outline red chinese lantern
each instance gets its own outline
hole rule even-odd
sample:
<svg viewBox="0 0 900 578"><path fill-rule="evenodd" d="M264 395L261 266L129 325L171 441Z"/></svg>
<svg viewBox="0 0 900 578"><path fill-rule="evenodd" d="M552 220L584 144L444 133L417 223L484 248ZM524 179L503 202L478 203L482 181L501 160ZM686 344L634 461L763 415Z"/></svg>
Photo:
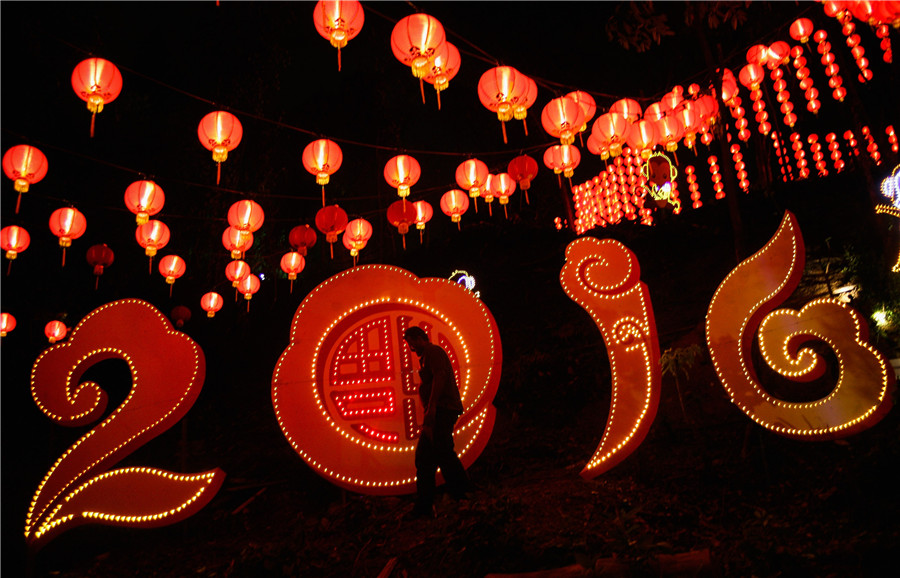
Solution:
<svg viewBox="0 0 900 578"><path fill-rule="evenodd" d="M59 238L59 244L63 249L62 266L65 266L65 248L71 246L72 240L80 237L86 231L86 220L83 214L73 207L66 207L54 211L51 215L49 221L49 225L51 232Z"/></svg>
<svg viewBox="0 0 900 578"><path fill-rule="evenodd" d="M327 139L319 139L308 144L305 148L302 155L302 162L307 171L316 176L316 183L322 186L322 205L325 206L325 197L324 186L330 181L330 175L334 174L340 167L342 162L342 151L336 143Z"/></svg>
<svg viewBox="0 0 900 578"><path fill-rule="evenodd" d="M756 64L760 66L766 65L769 53L766 45L759 44L751 47L746 54L746 61L749 63Z"/></svg>
<svg viewBox="0 0 900 578"><path fill-rule="evenodd" d="M420 200L413 203L414 207L415 222L416 226L420 233L420 243L423 242L423 233L427 222L430 221L433 215L433 209L430 203L424 200Z"/></svg>
<svg viewBox="0 0 900 578"><path fill-rule="evenodd" d="M305 268L305 259L300 253L294 252L289 252L284 254L280 261L280 265L283 272L286 273L290 282L290 290L292 294L293 280L297 279L297 275Z"/></svg>
<svg viewBox="0 0 900 578"><path fill-rule="evenodd" d="M90 58L81 62L75 67L71 79L72 86L76 94L87 103L87 108L92 113L90 137L94 137L95 118L97 113L102 112L104 105L108 104L116 99L122 90L122 77L118 69L113 63L101 58Z"/></svg>
<svg viewBox="0 0 900 578"><path fill-rule="evenodd" d="M243 231L230 225L223 233L222 240L223 247L230 252L232 259L239 259L243 258L244 253L252 247L254 240L253 234L248 231Z"/></svg>
<svg viewBox="0 0 900 578"><path fill-rule="evenodd" d="M599 116L593 124L592 129L592 135L596 136L601 147L605 147L608 151L605 157L601 152L601 158L605 160L610 157L616 157L621 154L622 148L627 141L628 135L631 129L632 124L623 113L616 112L612 111Z"/></svg>
<svg viewBox="0 0 900 578"><path fill-rule="evenodd" d="M214 111L203 117L198 127L198 136L201 143L208 150L212 151L212 160L217 163L217 186L220 182L221 170L221 163L227 159L228 152L237 147L241 140L243 132L241 122L232 114L225 111Z"/></svg>
<svg viewBox="0 0 900 578"><path fill-rule="evenodd" d="M408 197L410 191L410 187L419 180L421 173L420 165L414 158L408 155L398 155L389 160L386 164L384 170L384 177L387 183L392 187L396 188L399 196L402 198Z"/></svg>
<svg viewBox="0 0 900 578"><path fill-rule="evenodd" d="M406 246L405 241L405 236L409 230L409 226L415 222L416 212L413 203L409 203L404 200L399 200L392 203L388 208L386 214L388 222L397 229L402 238L403 249L405 250Z"/></svg>
<svg viewBox="0 0 900 578"><path fill-rule="evenodd" d="M141 225L149 221L149 216L159 213L164 205L165 197L163 189L153 181L147 180L142 180L131 183L126 189L124 196L124 201L126 206L132 213L136 215L136 221L137 225Z"/></svg>
<svg viewBox="0 0 900 578"><path fill-rule="evenodd" d="M240 284L245 278L251 274L251 270L248 264L241 260L233 260L225 267L225 273L228 280L232 282L232 287L239 288Z"/></svg>
<svg viewBox="0 0 900 578"><path fill-rule="evenodd" d="M539 169L537 161L531 157L523 154L516 157L511 160L508 165L508 173L525 195L526 203L530 204L528 197L528 191L531 185L531 180L536 177Z"/></svg>
<svg viewBox="0 0 900 578"><path fill-rule="evenodd" d="M15 213L18 214L20 206L21 195L29 190L29 186L39 181L45 177L48 169L48 163L45 155L38 149L29 145L16 145L7 150L2 159L3 170L7 177L14 181L14 189L19 193L16 206Z"/></svg>
<svg viewBox="0 0 900 578"><path fill-rule="evenodd" d="M307 255L308 249L315 245L317 240L317 236L314 229L308 225L305 224L294 227L289 234L289 243L294 250L304 257Z"/></svg>
<svg viewBox="0 0 900 578"><path fill-rule="evenodd" d="M68 330L64 323L60 321L55 320L46 324L44 332L50 343L53 344L65 338Z"/></svg>
<svg viewBox="0 0 900 578"><path fill-rule="evenodd" d="M362 218L358 218L348 223L343 235L343 245L350 250L355 266L359 252L365 247L373 232L371 224L366 220Z"/></svg>
<svg viewBox="0 0 900 578"><path fill-rule="evenodd" d="M250 274L240 282L238 286L238 291L245 296L243 297L247 302L247 311L249 312L250 301L252 297L260 289L260 280L258 276L254 274Z"/></svg>
<svg viewBox="0 0 900 578"><path fill-rule="evenodd" d="M580 151L573 145L555 145L550 147L545 151L543 159L546 166L554 171L557 175L561 174L569 179L580 162Z"/></svg>
<svg viewBox="0 0 900 578"><path fill-rule="evenodd" d="M224 302L222 296L215 292L207 292L201 298L200 303L203 310L207 312L207 317L211 318L215 317L215 313L222 309Z"/></svg>
<svg viewBox="0 0 900 578"><path fill-rule="evenodd" d="M627 138L627 144L633 149L639 153L641 157L646 160L649 157L654 146L658 144L659 136L656 122L646 119L641 119L631 125Z"/></svg>
<svg viewBox="0 0 900 578"><path fill-rule="evenodd" d="M176 279L181 277L184 273L186 269L186 264L182 258L174 254L172 255L167 255L160 260L158 269L160 274L165 277L166 283L170 285L170 298L172 294L172 287Z"/></svg>
<svg viewBox="0 0 900 578"><path fill-rule="evenodd" d="M333 260L333 245L337 240L338 236L344 231L348 223L348 215L337 205L328 205L317 212L315 219L316 228L326 236L326 240L330 245L330 251L331 257Z"/></svg>
<svg viewBox="0 0 900 578"><path fill-rule="evenodd" d="M171 310L170 317L174 322L176 328L181 328L192 318L192 314L189 308L183 305L178 305Z"/></svg>
<svg viewBox="0 0 900 578"><path fill-rule="evenodd" d="M230 225L242 231L255 232L261 227L264 221L264 212L261 206L253 200L242 200L232 204L228 212L227 218Z"/></svg>
<svg viewBox="0 0 900 578"><path fill-rule="evenodd" d="M451 42L445 42L435 57L428 74L424 77L424 81L433 85L436 92L438 108L440 110L441 106L440 93L449 86L449 81L455 77L459 70L461 63L461 59L459 51ZM424 92L423 94L423 104L424 102Z"/></svg>
<svg viewBox="0 0 900 578"><path fill-rule="evenodd" d="M807 18L799 18L791 24L789 31L791 38L805 44L814 31L814 26L811 20Z"/></svg>
<svg viewBox="0 0 900 578"><path fill-rule="evenodd" d="M87 262L92 266L95 279L95 290L98 288L100 275L102 275L106 267L110 266L114 260L114 252L105 244L98 244L90 247L86 254Z"/></svg>
<svg viewBox="0 0 900 578"><path fill-rule="evenodd" d="M701 123L701 118L699 112L699 106L693 103L697 101L685 101L679 109L674 114L674 118L678 121L681 126L684 142L685 145L693 150L696 139L696 132L700 129Z"/></svg>
<svg viewBox="0 0 900 578"><path fill-rule="evenodd" d="M440 204L442 212L451 218L451 221L457 223L459 229L461 228L460 221L462 216L467 210L469 206L469 199L466 193L458 189L448 190L442 197Z"/></svg>
<svg viewBox="0 0 900 578"><path fill-rule="evenodd" d="M16 259L18 254L26 250L30 243L30 236L24 228L14 225L3 227L0 231L0 248L5 251L6 258L10 261L7 274L8 275L11 269L12 260Z"/></svg>
<svg viewBox="0 0 900 578"><path fill-rule="evenodd" d="M439 49L445 41L445 31L440 22L434 17L421 13L417 13L405 17L398 21L392 32L391 39L391 46L394 56L405 65L410 66L413 76L421 80L426 76Z"/></svg>
<svg viewBox="0 0 900 578"><path fill-rule="evenodd" d="M559 138L562 144L570 144L574 141L574 137L584 124L584 114L580 106L575 100L564 96L552 100L544 107L541 118L545 131L552 136Z"/></svg>
<svg viewBox="0 0 900 578"><path fill-rule="evenodd" d="M490 112L496 112L502 126L504 143L507 143L505 122L514 118L515 108L518 103L523 102L530 89L530 79L511 66L500 66L490 69L481 75L478 86L478 95L481 102Z"/></svg>
<svg viewBox="0 0 900 578"><path fill-rule="evenodd" d="M630 122L634 122L638 120L642 117L642 109L639 103L632 99L624 98L615 102L610 106L609 111L611 113L618 113L626 120Z"/></svg>
<svg viewBox="0 0 900 578"><path fill-rule="evenodd" d="M150 259L150 272L152 275L152 261L158 250L166 246L170 239L170 232L167 226L163 222L156 220L151 220L146 223L137 227L135 235L139 245L145 249L145 253Z"/></svg>
<svg viewBox="0 0 900 578"><path fill-rule="evenodd" d="M456 181L459 187L468 191L470 198L477 199L481 194L482 190L489 175L489 170L487 166L484 162L477 159L468 159L460 164L457 169L455 175ZM477 213L477 200L474 201L476 213Z"/></svg>
<svg viewBox="0 0 900 578"><path fill-rule="evenodd" d="M643 114L642 118L656 122L660 120L666 116L666 111L658 101L646 107Z"/></svg>
<svg viewBox="0 0 900 578"><path fill-rule="evenodd" d="M16 320L14 316L8 313L4 312L0 314L0 337L6 337L8 333L12 331L16 326Z"/></svg>
<svg viewBox="0 0 900 578"><path fill-rule="evenodd" d="M663 146L668 152L673 152L677 149L679 140L683 137L684 129L682 125L675 116L665 116L656 123L659 140L659 144Z"/></svg>
<svg viewBox="0 0 900 578"><path fill-rule="evenodd" d="M364 23L364 12L359 0L319 0L314 8L313 16L316 29L321 36L330 41L331 45L337 49L338 59L338 70L341 71L341 48L345 47L349 41L358 35Z"/></svg>
<svg viewBox="0 0 900 578"><path fill-rule="evenodd" d="M490 182L491 194L500 201L498 202L503 206L505 217L508 218L507 207L509 197L516 191L516 181L507 173L500 173L492 176Z"/></svg>

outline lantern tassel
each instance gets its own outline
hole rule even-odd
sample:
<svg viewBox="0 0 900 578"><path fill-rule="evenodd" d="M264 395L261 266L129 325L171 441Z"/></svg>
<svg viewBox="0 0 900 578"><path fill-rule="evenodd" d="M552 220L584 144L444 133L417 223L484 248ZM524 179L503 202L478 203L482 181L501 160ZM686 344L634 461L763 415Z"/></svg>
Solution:
<svg viewBox="0 0 900 578"><path fill-rule="evenodd" d="M235 302L238 302L238 295L239 293L237 288L235 288Z"/></svg>
<svg viewBox="0 0 900 578"><path fill-rule="evenodd" d="M148 275L152 275L153 265L152 267L153 261L153 256L149 257Z"/></svg>
<svg viewBox="0 0 900 578"><path fill-rule="evenodd" d="M501 121L501 123L503 138L504 144L508 143L507 139L507 135L504 121Z"/></svg>
<svg viewBox="0 0 900 578"><path fill-rule="evenodd" d="M340 73L341 69L341 52L340 48L337 49L337 54L338 70Z"/></svg>
<svg viewBox="0 0 900 578"><path fill-rule="evenodd" d="M583 147L584 149L583 133L581 132L579 132L579 138L582 149Z"/></svg>
<svg viewBox="0 0 900 578"><path fill-rule="evenodd" d="M66 252L65 251L65 247L63 247L62 254L62 265L60 266L64 267L65 265L65 256Z"/></svg>
<svg viewBox="0 0 900 578"><path fill-rule="evenodd" d="M424 241L423 240L424 230L420 229L420 243L421 245Z"/></svg>
<svg viewBox="0 0 900 578"><path fill-rule="evenodd" d="M216 180L217 187L220 183L221 169L221 163L217 163L217 182Z"/></svg>
<svg viewBox="0 0 900 578"><path fill-rule="evenodd" d="M523 191L525 195L525 200L527 202L525 203L530 205L529 197L528 194L527 189L523 190Z"/></svg>
<svg viewBox="0 0 900 578"><path fill-rule="evenodd" d="M12 260L9 260L7 272L7 275L8 277L11 271Z"/></svg>
<svg viewBox="0 0 900 578"><path fill-rule="evenodd" d="M95 133L95 123L96 113L92 113L90 131L90 137L93 138Z"/></svg>
<svg viewBox="0 0 900 578"><path fill-rule="evenodd" d="M477 197L474 197L472 203L473 204L476 214L478 213L478 208Z"/></svg>
<svg viewBox="0 0 900 578"><path fill-rule="evenodd" d="M504 214L506 219L508 220L508 218L507 205L504 205Z"/></svg>
<svg viewBox="0 0 900 578"><path fill-rule="evenodd" d="M402 239L402 246L404 250L406 250L405 235L401 235Z"/></svg>
<svg viewBox="0 0 900 578"><path fill-rule="evenodd" d="M23 193L19 193L17 200L16 208L15 210L15 214L18 214L19 212L22 194Z"/></svg>
<svg viewBox="0 0 900 578"><path fill-rule="evenodd" d="M324 207L326 206L325 193L325 189L323 184L322 187L322 206Z"/></svg>
<svg viewBox="0 0 900 578"><path fill-rule="evenodd" d="M493 217L492 216L492 203L488 202L490 203L487 203L489 208L489 216Z"/></svg>
<svg viewBox="0 0 900 578"><path fill-rule="evenodd" d="M458 230L462 231L461 230L461 222L458 220L457 222Z"/></svg>
<svg viewBox="0 0 900 578"><path fill-rule="evenodd" d="M526 137L528 136L528 132L527 123L525 119L523 119L523 121L524 133Z"/></svg>
<svg viewBox="0 0 900 578"><path fill-rule="evenodd" d="M174 284L170 284L170 298L171 298L173 294L173 290Z"/></svg>
<svg viewBox="0 0 900 578"><path fill-rule="evenodd" d="M333 243L330 243L330 256L332 260L333 258Z"/></svg>
<svg viewBox="0 0 900 578"><path fill-rule="evenodd" d="M423 105L426 104L424 90L424 81L421 77L420 80L420 90L422 98Z"/></svg>
<svg viewBox="0 0 900 578"><path fill-rule="evenodd" d="M250 301L248 298L247 303L247 311L249 314L250 308Z"/></svg>
<svg viewBox="0 0 900 578"><path fill-rule="evenodd" d="M290 280L290 294L292 294L293 284L293 280Z"/></svg>
<svg viewBox="0 0 900 578"><path fill-rule="evenodd" d="M440 95L440 91L436 91L437 101L438 106L438 110L441 110L441 104Z"/></svg>
<svg viewBox="0 0 900 578"><path fill-rule="evenodd" d="M99 286L99 276L95 276L95 291L97 291Z"/></svg>

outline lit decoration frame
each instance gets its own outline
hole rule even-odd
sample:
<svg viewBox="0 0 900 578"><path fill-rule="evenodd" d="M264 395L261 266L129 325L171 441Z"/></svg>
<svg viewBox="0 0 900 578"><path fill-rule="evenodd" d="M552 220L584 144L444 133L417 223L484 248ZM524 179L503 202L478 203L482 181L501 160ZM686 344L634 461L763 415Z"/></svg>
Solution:
<svg viewBox="0 0 900 578"><path fill-rule="evenodd" d="M465 410L454 429L456 450L467 469L484 449L492 431L496 411L492 404L500 378L502 355L498 328L487 307L463 286L448 279L420 278L401 268L384 265L362 265L333 276L314 289L299 306L291 326L290 343L280 357L273 372L272 399L277 420L291 446L316 473L343 488L364 494L397 495L415 492L414 452L424 411L418 397L418 360L401 338L407 326L419 325L447 352L453 366Z"/></svg>
<svg viewBox="0 0 900 578"><path fill-rule="evenodd" d="M670 202L676 210L680 210L680 199L672 196L673 184L677 176L678 172L671 160L663 152L653 152L641 167L641 174L646 180L645 189L653 199L660 209Z"/></svg>
<svg viewBox="0 0 900 578"><path fill-rule="evenodd" d="M474 277L464 270L454 270L450 275L449 279L465 287L469 291L473 293L476 298L480 298L480 291L475 291L476 281Z"/></svg>
<svg viewBox="0 0 900 578"><path fill-rule="evenodd" d="M609 470L623 461L643 442L657 413L661 383L660 357L657 330L648 288L640 279L640 268L636 256L621 243L611 239L598 240L589 236L571 242L566 250L566 261L560 273L560 282L566 294L588 312L601 332L609 358L612 380L612 392L609 416L601 442L579 475L586 479L591 479Z"/></svg>
<svg viewBox="0 0 900 578"><path fill-rule="evenodd" d="M110 468L179 421L196 401L205 378L205 357L197 344L183 333L174 330L170 321L150 304L140 300L128 299L108 303L91 312L74 328L68 341L48 348L36 359L31 372L31 393L40 410L56 423L72 427L87 425L103 416L107 403L107 393L95 382L79 382L86 370L105 359L120 359L128 363L133 385L126 399L97 426L77 440L53 465L38 486L28 510L25 527L26 542L35 551L64 530L86 523L131 527L156 527L178 522L198 512L215 496L226 474L218 468L195 474L182 474L149 467Z"/></svg>
<svg viewBox="0 0 900 578"><path fill-rule="evenodd" d="M891 366L868 342L868 329L865 321L854 309L835 299L815 299L799 310L776 309L797 287L805 265L804 244L795 216L787 210L777 232L761 250L739 264L720 284L713 296L706 317L706 338L712 361L719 378L734 404L756 423L785 437L804 440L826 440L842 438L871 427L889 412L895 379ZM836 356L840 374L832 391L822 399L799 403L785 402L767 393L760 383L751 359L751 346L757 329L759 347L764 363L784 377L800 384L821 377L825 370L825 361L805 344L817 340L829 346Z"/></svg>

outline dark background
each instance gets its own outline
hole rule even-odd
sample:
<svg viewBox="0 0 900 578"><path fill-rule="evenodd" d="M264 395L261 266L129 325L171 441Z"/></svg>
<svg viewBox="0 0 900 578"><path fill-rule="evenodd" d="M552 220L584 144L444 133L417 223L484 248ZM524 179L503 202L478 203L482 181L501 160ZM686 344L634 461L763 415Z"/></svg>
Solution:
<svg viewBox="0 0 900 578"><path fill-rule="evenodd" d="M842 142L846 173L782 184L772 149L756 132L744 149L752 188L747 195L726 181L729 201L714 201L706 167L708 149L678 150L680 164L695 164L705 206L676 215L659 210L653 228L630 222L587 233L622 240L638 256L654 305L662 348L702 340L702 320L711 295L727 272L771 237L786 208L797 213L811 259L842 260L850 250L888 262L896 225L871 218L872 187L898 162L884 138L884 125L898 122L896 68L883 64L874 34L858 24L875 76L871 85L859 86L838 26L816 3L762 2L749 4L742 26L701 27L705 40L684 23L685 3L654 3L675 33L643 53L626 50L606 37L605 24L616 12L616 3L556 2L367 2L364 29L342 50L342 70L338 73L336 50L314 31L311 2L170 2L2 2L2 149L32 143L49 157L49 174L24 195L18 215L11 181L3 180L2 224L25 226L32 244L2 277L2 308L18 320L2 346L3 542L20 555L4 556L4 566L23 561L21 531L29 498L51 464L81 433L56 426L39 412L28 391L30 365L47 344L42 327L55 318L71 327L98 305L120 298L144 298L168 315L176 305L187 305L194 315L183 328L204 350L208 369L204 390L185 422L129 458L130 462L194 471L219 466L229 474L222 496L273 478L300 479L309 496L336 495L310 472L281 436L270 403L270 373L287 342L291 318L306 292L354 263L339 241L332 260L321 234L292 290L279 265L291 227L312 222L321 203L320 188L301 165L301 151L310 141L327 136L341 145L344 163L325 188L328 201L372 222L375 233L358 262L396 264L421 277L447 277L456 269L468 270L497 321L504 349L503 380L495 403L502 414L500 440L583 421L585 404L608 404L608 373L602 341L588 316L563 294L557 279L572 232L555 228L554 217L566 218L567 185L542 164L543 151L554 142L540 127L540 111L550 99L578 89L592 93L602 114L617 98L630 97L649 105L677 84L708 84L715 78L703 51L738 74L749 45L789 39L787 27L801 13L829 32L846 84L856 86L842 105L831 99L818 60L809 58L823 107L817 118L806 113L801 93L792 87L800 134L838 132L869 122L885 161L879 168L852 158ZM462 54L461 70L441 96L441 111L428 83L423 106L417 80L392 55L388 41L395 22L418 9L439 19ZM439 210L440 195L453 187L457 164L475 155L497 173L524 151L542 167L525 203L520 190L510 200L508 219L496 204L490 217L482 202L463 216L461 231ZM245 197L259 202L266 220L245 260L266 279L249 305L234 302L223 269L230 259L220 242L229 205ZM496 117L477 102L476 85L482 73L496 64L512 65L539 82L539 101L529 109L527 137L520 121L508 122L506 146ZM382 178L384 163L401 151L417 158L423 172L409 199L428 199L436 212L421 241L412 230L404 248L383 212L398 197ZM169 226L173 237L148 269L148 260L134 239L134 218L121 201L127 185L146 177L165 190L166 205L157 217ZM123 93L96 117L96 137L89 138L90 114L69 85L72 69L90 55L106 58L121 68ZM215 165L195 134L200 118L217 108L232 111L243 123L244 139L223 164L221 186L215 186ZM51 211L72 203L87 217L87 232L66 251L66 267L46 222ZM128 390L128 372L112 361L94 371L110 388L112 409ZM95 243L107 243L116 255L97 288L84 252ZM155 269L161 256L175 252L187 260L187 273L170 289ZM582 161L571 182L577 184L594 177L606 164L582 148ZM199 307L199 296L212 289L225 296L225 308L210 320ZM69 535L43 559L68 560ZM895 357L897 342L876 334L877 345ZM721 410L743 428L742 415L725 404ZM770 122L783 128L779 115L769 104ZM703 394L727 400L720 387ZM589 455L595 434L581 441ZM90 542L90 529L72 532ZM591 425L598 437L604 418Z"/></svg>

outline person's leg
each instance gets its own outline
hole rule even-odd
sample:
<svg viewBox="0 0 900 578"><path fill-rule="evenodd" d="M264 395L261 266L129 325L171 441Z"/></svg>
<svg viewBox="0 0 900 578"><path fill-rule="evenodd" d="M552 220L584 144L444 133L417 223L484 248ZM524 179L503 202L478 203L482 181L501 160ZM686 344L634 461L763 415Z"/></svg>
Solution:
<svg viewBox="0 0 900 578"><path fill-rule="evenodd" d="M414 511L421 513L431 513L435 494L435 477L438 465L435 458L435 452L432 440L421 436L416 447L415 456L417 496Z"/></svg>
<svg viewBox="0 0 900 578"><path fill-rule="evenodd" d="M440 468L447 485L447 491L454 498L463 498L468 490L468 479L465 470L454 449L454 444L452 436L454 426L458 417L454 412L441 411L437 411L434 433L434 451L436 463Z"/></svg>

